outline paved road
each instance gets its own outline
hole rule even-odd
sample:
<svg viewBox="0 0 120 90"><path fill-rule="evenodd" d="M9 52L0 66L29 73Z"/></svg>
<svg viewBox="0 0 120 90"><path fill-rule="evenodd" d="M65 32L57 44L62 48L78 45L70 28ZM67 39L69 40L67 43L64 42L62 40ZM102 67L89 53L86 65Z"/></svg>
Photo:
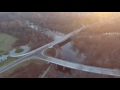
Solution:
<svg viewBox="0 0 120 90"><path fill-rule="evenodd" d="M46 59L42 59L39 55L39 57L35 57L36 59L40 59L41 61L41 59L48 62L62 66L69 68L73 68L72 69L84 71L93 73L102 74L116 76L120 76L120 70L117 70L105 68L95 67L81 64L69 62L70 61L65 61L60 59L49 57L50 58L46 57Z"/></svg>
<svg viewBox="0 0 120 90"><path fill-rule="evenodd" d="M20 46L21 49L23 49L23 51L19 53L16 53L16 50L18 49L14 48L14 49L10 51L9 55L11 56L9 57L14 57L27 53L29 50L30 52L30 47L27 45L23 46Z"/></svg>
<svg viewBox="0 0 120 90"><path fill-rule="evenodd" d="M55 58L46 56L43 54L43 51L51 47L52 46L53 46L63 41L64 41L73 35L81 31L86 29L87 28L95 25L98 24L103 23L101 22L93 24L92 25L84 26L81 28L73 32L66 35L62 38L60 40L54 41L39 48L28 53L22 55L27 55L23 57L24 58L19 59L14 62L7 65L1 68L0 69L0 73L1 73L21 63L27 60L33 59L34 58L42 60L55 64L66 67L73 69L81 70L83 71L95 73L108 75L119 76L120 76L120 70L117 70L104 68L89 66L81 64L75 63L70 62Z"/></svg>
<svg viewBox="0 0 120 90"><path fill-rule="evenodd" d="M12 63L9 64L1 68L0 69L0 73L1 73L19 64L27 60L33 59L35 57L33 56L39 55L42 59L46 60L44 59L49 58L44 56L43 57L43 52L45 49L49 49L48 48L61 42L64 41L74 34L84 29L85 27L85 26L77 30L76 31L69 34L65 35L66 36L60 39L61 40L54 41L43 46L37 49L25 54L19 55L20 56L24 56L24 57L17 60ZM16 57L18 57L17 55Z"/></svg>

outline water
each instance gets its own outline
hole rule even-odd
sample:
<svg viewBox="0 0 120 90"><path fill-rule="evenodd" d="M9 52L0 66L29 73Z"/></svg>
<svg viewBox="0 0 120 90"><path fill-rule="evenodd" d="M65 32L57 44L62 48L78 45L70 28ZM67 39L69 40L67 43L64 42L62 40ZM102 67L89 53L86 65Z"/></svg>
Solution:
<svg viewBox="0 0 120 90"><path fill-rule="evenodd" d="M60 48L63 49L61 51L61 55L62 59L72 62L77 63L82 63L86 57L83 53L79 53L79 49L78 51L72 44L72 42L69 42Z"/></svg>
<svg viewBox="0 0 120 90"><path fill-rule="evenodd" d="M84 54L85 53L79 53L79 50L78 50L74 47L72 42L68 42L68 43L61 47L60 53L61 55L61 59L76 63L82 63L86 57ZM66 35L63 33L61 33L57 31L48 29L49 28L43 28L38 25L34 25L34 24L28 21L27 20L27 25L32 28L36 30L40 30L41 32L45 34L49 37L51 37L55 40L57 40L63 37L64 36Z"/></svg>
<svg viewBox="0 0 120 90"><path fill-rule="evenodd" d="M33 28L34 30L38 30L45 34L49 37L51 37L55 40L59 39L65 35L65 34L59 32L54 30L51 30L47 28L42 28L41 26L37 25L34 24L27 20L25 20L27 26Z"/></svg>

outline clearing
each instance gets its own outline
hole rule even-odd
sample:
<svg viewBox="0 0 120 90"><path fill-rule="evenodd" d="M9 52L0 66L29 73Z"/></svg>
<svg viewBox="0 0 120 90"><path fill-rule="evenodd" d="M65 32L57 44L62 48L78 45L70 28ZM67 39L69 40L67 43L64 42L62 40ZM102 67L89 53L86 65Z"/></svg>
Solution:
<svg viewBox="0 0 120 90"><path fill-rule="evenodd" d="M8 51L12 48L12 44L18 39L12 36L13 35L9 35L4 33L0 33L0 50L7 51Z"/></svg>
<svg viewBox="0 0 120 90"><path fill-rule="evenodd" d="M7 77L11 78L16 77L22 78L26 77L29 78L29 76L33 78L33 77L37 77L41 74L43 73L44 69L46 69L48 66L49 65L45 62L41 60L31 59L33 60L26 61L21 63L16 66L15 66L12 68L0 74L0 78L6 77L9 78Z"/></svg>

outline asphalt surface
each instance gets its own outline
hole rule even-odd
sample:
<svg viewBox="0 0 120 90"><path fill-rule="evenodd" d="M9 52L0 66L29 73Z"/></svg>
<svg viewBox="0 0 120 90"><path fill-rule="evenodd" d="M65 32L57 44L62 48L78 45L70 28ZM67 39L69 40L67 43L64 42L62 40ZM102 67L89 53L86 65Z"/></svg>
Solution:
<svg viewBox="0 0 120 90"><path fill-rule="evenodd" d="M24 57L17 60L1 68L0 69L0 73L4 72L4 71L8 70L13 67L21 63L31 59L36 59L34 58L42 60L55 64L66 67L73 69L80 70L88 72L96 73L101 74L116 76L120 76L120 70L113 69L103 68L90 66L76 63L71 63L73 62L66 61L59 59L51 57L49 57L45 55L44 55L43 51L51 47L52 45L52 47L57 44L63 41L64 41L73 35L83 30L85 30L85 28L90 27L93 25L94 25L101 23L103 22L99 22L99 23L92 24L92 25L84 26L79 29L78 29L75 31L66 35L62 38L60 40L54 41L39 48L28 53L27 53L23 55L27 55L25 56Z"/></svg>

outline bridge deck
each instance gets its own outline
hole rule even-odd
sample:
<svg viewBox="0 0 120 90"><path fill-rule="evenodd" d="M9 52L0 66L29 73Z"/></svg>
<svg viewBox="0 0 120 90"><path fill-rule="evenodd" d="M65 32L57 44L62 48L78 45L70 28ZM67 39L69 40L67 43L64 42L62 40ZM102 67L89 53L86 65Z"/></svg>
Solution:
<svg viewBox="0 0 120 90"><path fill-rule="evenodd" d="M89 66L81 64L74 63L70 62L55 58L45 56L41 54L43 56L35 56L34 59L35 58L49 62L51 62L51 63L59 65L73 69L81 70L84 71L96 73L100 74L111 75L116 76L120 76L120 70L117 70L104 68ZM0 69L0 73L1 73L7 70L16 65L18 65L18 64L27 60L31 58L29 57L29 56L35 54L36 52L40 52L40 53L44 50L53 45L55 45L64 41L73 35L83 30L88 27L91 27L92 25L96 25L94 24L91 25L85 26L77 30L66 35L62 38L60 40L54 41L43 46L37 49L25 54L21 55L18 56L24 56L26 57L17 60L14 62L1 68ZM17 57L17 56L13 56L13 57ZM97 23L95 24L100 24L98 23ZM34 57L31 57L32 59ZM26 56L24 55L28 55Z"/></svg>
<svg viewBox="0 0 120 90"><path fill-rule="evenodd" d="M67 61L66 61L59 59L50 57L48 58L47 56L47 59L42 59L43 60L47 61L51 63L59 65L65 67L73 69L78 70L89 72L93 73L102 74L116 76L118 76L119 78L120 74L120 70L116 70L112 69L104 68L91 66L80 64ZM34 57L36 58L41 60L41 58L42 57Z"/></svg>

